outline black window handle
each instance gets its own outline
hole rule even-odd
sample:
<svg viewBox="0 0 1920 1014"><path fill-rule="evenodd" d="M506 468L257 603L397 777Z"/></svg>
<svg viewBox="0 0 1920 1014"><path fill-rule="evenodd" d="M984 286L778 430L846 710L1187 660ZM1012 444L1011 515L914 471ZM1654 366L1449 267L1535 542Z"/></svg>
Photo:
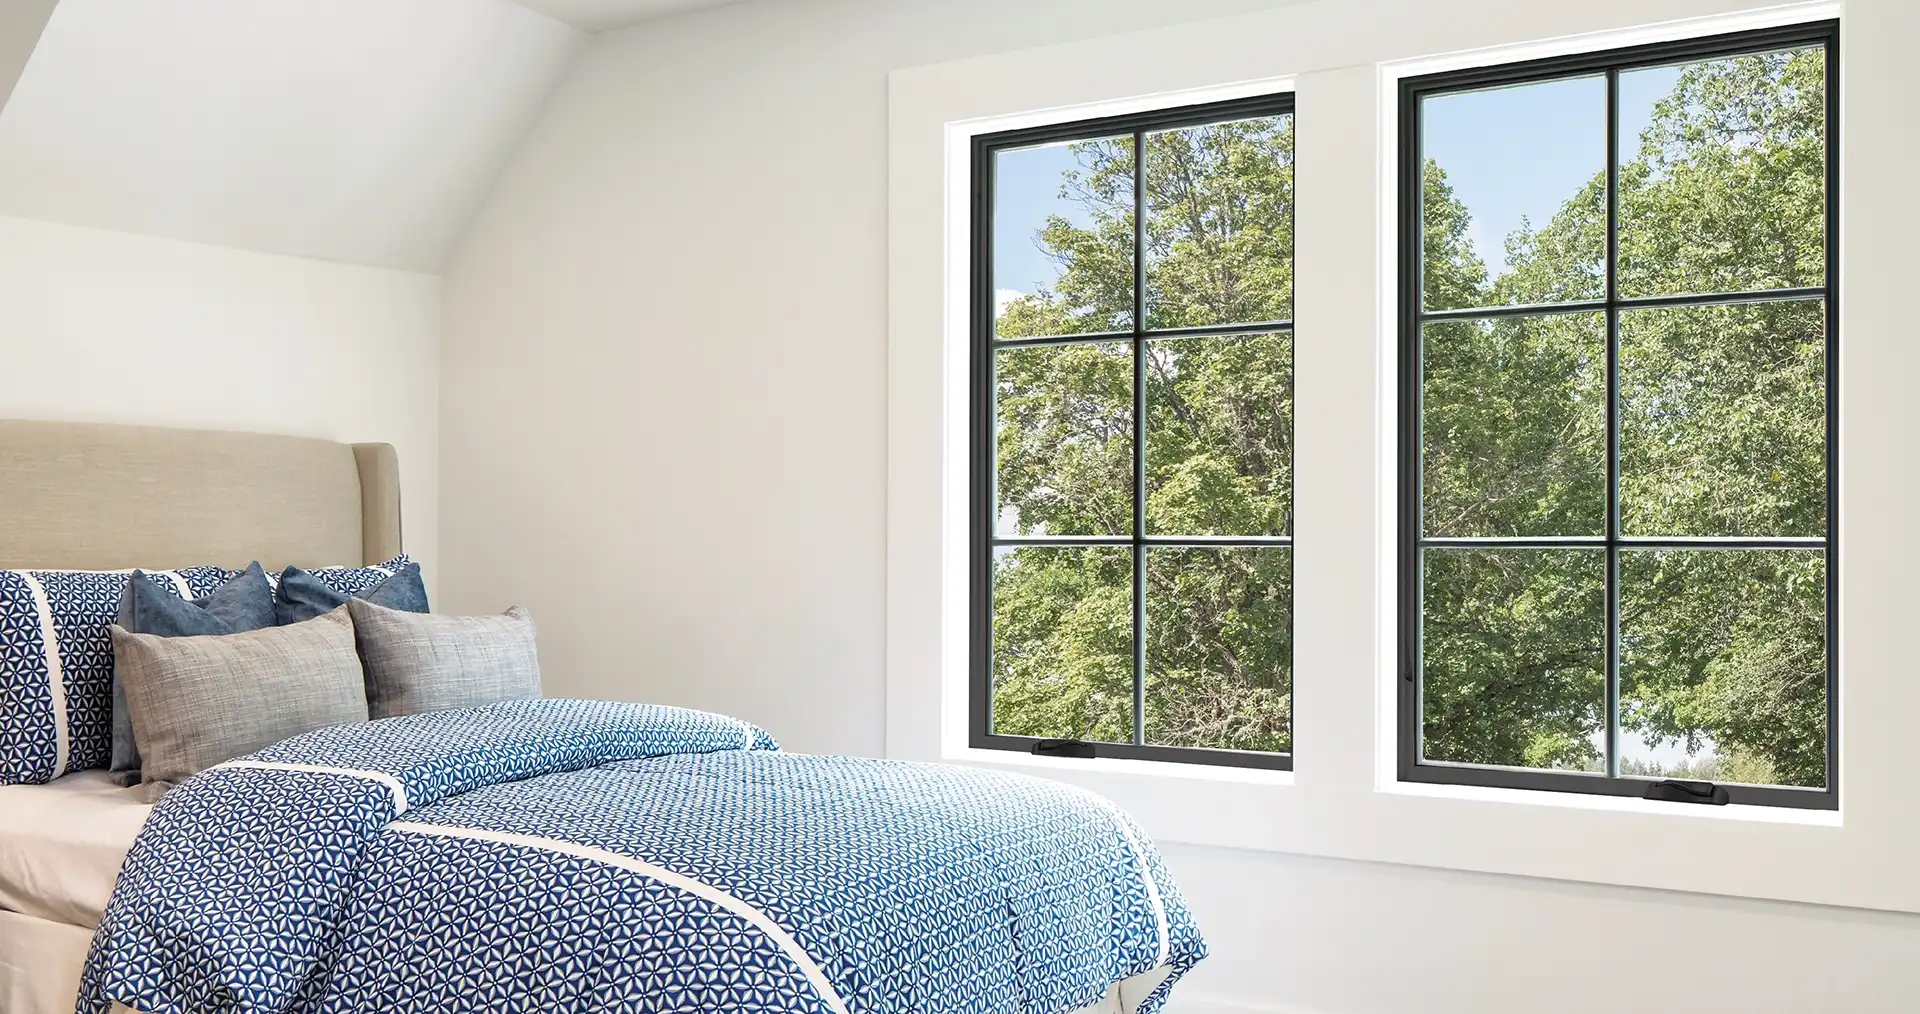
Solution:
<svg viewBox="0 0 1920 1014"><path fill-rule="evenodd" d="M1036 755L1083 758L1091 758L1096 757L1094 743L1070 739L1042 739L1033 744L1032 753Z"/></svg>
<svg viewBox="0 0 1920 1014"><path fill-rule="evenodd" d="M1678 780L1663 780L1649 785L1644 798L1654 800L1712 805L1728 805L1730 798L1726 788L1709 782L1693 782Z"/></svg>

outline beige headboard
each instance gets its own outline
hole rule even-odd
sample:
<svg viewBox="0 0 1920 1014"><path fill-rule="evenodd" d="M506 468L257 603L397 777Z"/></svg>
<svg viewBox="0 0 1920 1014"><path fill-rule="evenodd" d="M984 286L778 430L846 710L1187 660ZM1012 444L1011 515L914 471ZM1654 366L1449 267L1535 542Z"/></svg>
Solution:
<svg viewBox="0 0 1920 1014"><path fill-rule="evenodd" d="M209 563L236 568L256 559L270 568L381 562L402 551L397 453L388 444L347 444L310 438L119 425L0 420L0 569L108 570L135 567L162 569Z"/></svg>

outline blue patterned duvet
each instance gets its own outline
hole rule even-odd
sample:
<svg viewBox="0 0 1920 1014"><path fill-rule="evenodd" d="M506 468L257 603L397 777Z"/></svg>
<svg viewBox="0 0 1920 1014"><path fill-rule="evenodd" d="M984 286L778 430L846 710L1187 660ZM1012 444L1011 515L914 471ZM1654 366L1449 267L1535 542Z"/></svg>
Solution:
<svg viewBox="0 0 1920 1014"><path fill-rule="evenodd" d="M415 1011L853 1014L1062 1014L1100 1001L1112 982L1165 967L1171 974L1139 1009L1148 1014L1206 949L1157 852L1129 819L1104 800L1066 785L975 769L781 753L765 731L728 717L653 706L548 699L393 719L308 733L190 779L161 800L129 855L89 957L78 1011L103 1014L115 1000L146 1013Z"/></svg>

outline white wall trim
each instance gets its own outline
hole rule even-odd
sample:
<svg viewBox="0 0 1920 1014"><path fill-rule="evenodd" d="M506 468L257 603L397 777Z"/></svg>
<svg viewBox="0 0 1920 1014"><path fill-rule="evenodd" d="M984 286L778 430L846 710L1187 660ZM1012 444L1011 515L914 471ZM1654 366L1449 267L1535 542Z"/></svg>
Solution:
<svg viewBox="0 0 1920 1014"><path fill-rule="evenodd" d="M1334 1014L1334 1012L1315 1010L1289 1005L1247 1004L1209 995L1190 995L1177 991L1166 1006L1167 1014Z"/></svg>
<svg viewBox="0 0 1920 1014"><path fill-rule="evenodd" d="M1832 17L1835 3L1759 6L1734 0L1627 0L1607 5L1357 1L1304 6L895 72L891 81L887 744L890 756L1034 767L1027 759L965 750L965 329L953 302L964 299L965 167L954 148L985 127L1184 101L1201 91L1292 80L1299 100L1297 322L1296 770L1291 780L1163 775L1110 761L1048 766L1047 774L1111 795L1163 840L1665 889L1920 912L1920 873L1903 859L1920 849L1900 720L1920 711L1899 617L1920 607L1904 575L1920 569L1920 553L1899 529L1910 455L1880 435L1918 431L1907 398L1890 378L1919 365L1900 342L1899 273L1913 263L1896 226L1873 220L1906 202L1886 165L1912 164L1907 131L1888 96L1913 75L1891 41L1907 16L1893 0L1849 0L1843 29L1842 250L1847 298L1842 310L1842 631L1843 813L1799 814L1501 791L1469 794L1408 791L1392 780L1392 333L1391 94L1398 75L1469 62L1517 58Z"/></svg>

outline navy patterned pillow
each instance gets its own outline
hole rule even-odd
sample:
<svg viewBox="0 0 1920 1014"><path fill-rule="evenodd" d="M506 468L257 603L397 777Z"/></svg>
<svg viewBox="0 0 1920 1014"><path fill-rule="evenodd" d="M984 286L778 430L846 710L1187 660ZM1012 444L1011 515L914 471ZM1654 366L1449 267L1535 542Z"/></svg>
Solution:
<svg viewBox="0 0 1920 1014"><path fill-rule="evenodd" d="M289 567L274 579L276 619L279 625L289 625L323 615L345 604L349 598L364 598L390 608L423 613L428 611L428 601L419 566L403 554L381 564L362 568L332 567L307 571L297 567Z"/></svg>
<svg viewBox="0 0 1920 1014"><path fill-rule="evenodd" d="M329 588L338 593L349 597L363 595L395 575L413 562L409 556L404 553L382 563L360 567L345 566L317 568L303 571L317 578ZM269 578L277 585L281 574L270 574Z"/></svg>
<svg viewBox="0 0 1920 1014"><path fill-rule="evenodd" d="M111 754L113 653L108 628L114 621L131 572L0 571L0 784L40 784L74 771L107 767ZM147 572L171 595L192 599L210 594L228 579L228 571L218 567L197 567L180 570Z"/></svg>

